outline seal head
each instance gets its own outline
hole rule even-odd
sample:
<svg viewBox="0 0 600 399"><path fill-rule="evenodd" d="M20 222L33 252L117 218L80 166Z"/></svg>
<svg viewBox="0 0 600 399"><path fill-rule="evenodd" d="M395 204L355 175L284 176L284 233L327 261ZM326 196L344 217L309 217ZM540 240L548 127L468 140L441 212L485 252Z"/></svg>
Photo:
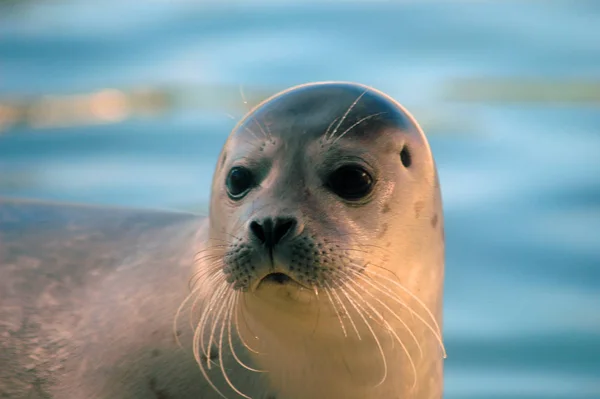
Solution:
<svg viewBox="0 0 600 399"><path fill-rule="evenodd" d="M236 327L254 362L269 372L267 378L274 392L286 398L344 397L349 398L396 397L441 397L443 348L440 333L444 248L442 206L436 168L427 140L414 118L394 100L379 91L359 84L330 82L303 85L289 89L259 104L234 128L221 153L214 176L210 209L210 250L213 261L198 262L199 273L213 285L210 291L232 306L222 313L245 318Z"/></svg>

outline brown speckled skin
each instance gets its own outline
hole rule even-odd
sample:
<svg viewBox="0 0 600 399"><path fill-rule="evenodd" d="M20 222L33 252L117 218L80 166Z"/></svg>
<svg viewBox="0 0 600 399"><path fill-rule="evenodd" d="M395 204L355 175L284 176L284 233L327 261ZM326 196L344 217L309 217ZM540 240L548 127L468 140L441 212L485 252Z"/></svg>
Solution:
<svg viewBox="0 0 600 399"><path fill-rule="evenodd" d="M173 316L187 293L193 258L201 236L203 219L190 214L113 209L85 206L69 206L0 199L0 398L40 398L85 399L102 398L161 399L212 398L217 396L206 384L189 348L181 349L176 345L172 331ZM183 342L190 328L187 319L181 321Z"/></svg>

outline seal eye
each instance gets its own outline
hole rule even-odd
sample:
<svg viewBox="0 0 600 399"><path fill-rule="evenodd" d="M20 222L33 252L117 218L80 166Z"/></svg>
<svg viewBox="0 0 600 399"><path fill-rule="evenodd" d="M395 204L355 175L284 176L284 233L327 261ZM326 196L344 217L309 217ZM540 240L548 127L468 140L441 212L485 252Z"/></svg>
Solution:
<svg viewBox="0 0 600 399"><path fill-rule="evenodd" d="M347 165L339 168L328 177L327 185L331 191L343 199L353 201L359 200L371 192L373 185L373 179L369 173L359 166L353 165Z"/></svg>
<svg viewBox="0 0 600 399"><path fill-rule="evenodd" d="M229 196L233 199L241 199L255 184L254 176L252 175L251 171L244 167L233 167L230 171L227 177L226 182L226 186Z"/></svg>

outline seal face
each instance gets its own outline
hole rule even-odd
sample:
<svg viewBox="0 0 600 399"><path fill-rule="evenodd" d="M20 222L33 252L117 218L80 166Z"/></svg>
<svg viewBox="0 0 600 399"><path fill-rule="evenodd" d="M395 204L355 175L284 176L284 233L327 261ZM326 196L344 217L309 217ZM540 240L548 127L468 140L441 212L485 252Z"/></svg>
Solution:
<svg viewBox="0 0 600 399"><path fill-rule="evenodd" d="M198 261L197 279L212 285L205 310L198 323L197 337L207 337L208 342L217 342L214 325L243 316L244 323L235 323L242 344L254 362L270 372L267 378L272 389L285 398L341 397L349 398L386 397L441 397L443 348L440 329L444 255L442 210L436 168L424 135L413 117L393 99L374 89L351 83L314 83L293 88L272 97L255 108L234 128L224 147L214 175L210 207L208 251L211 261ZM231 389L244 395L225 377Z"/></svg>
<svg viewBox="0 0 600 399"><path fill-rule="evenodd" d="M399 174L409 175L408 168L416 168L411 163L410 142L404 134L411 124L390 100L372 91L356 85L329 85L305 86L282 94L260 106L237 127L225 148L223 165L215 177L215 197L226 212L245 222L239 225L223 226L227 235L235 236L226 252L224 271L233 287L241 290L256 289L263 283L296 283L302 286L320 288L335 287L348 278L351 271L359 271L364 266L361 255L348 252L361 243L375 240L385 220L372 216L381 214L383 206L388 203Z"/></svg>

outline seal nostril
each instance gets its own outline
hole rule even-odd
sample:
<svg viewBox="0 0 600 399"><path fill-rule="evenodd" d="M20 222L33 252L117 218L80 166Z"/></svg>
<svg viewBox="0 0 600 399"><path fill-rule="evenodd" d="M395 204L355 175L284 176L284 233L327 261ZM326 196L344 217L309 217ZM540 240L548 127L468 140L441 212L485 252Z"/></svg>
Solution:
<svg viewBox="0 0 600 399"><path fill-rule="evenodd" d="M281 218L276 219L273 234L273 244L277 244L291 229L296 225L295 219Z"/></svg>
<svg viewBox="0 0 600 399"><path fill-rule="evenodd" d="M251 222L249 227L252 233L259 239L261 243L264 243L266 239L265 232L262 226L258 222L254 221L252 222Z"/></svg>
<svg viewBox="0 0 600 399"><path fill-rule="evenodd" d="M270 248L271 248L278 244L296 225L296 220L291 218L267 218L260 222L254 221L250 223L249 228L253 235L263 244Z"/></svg>

